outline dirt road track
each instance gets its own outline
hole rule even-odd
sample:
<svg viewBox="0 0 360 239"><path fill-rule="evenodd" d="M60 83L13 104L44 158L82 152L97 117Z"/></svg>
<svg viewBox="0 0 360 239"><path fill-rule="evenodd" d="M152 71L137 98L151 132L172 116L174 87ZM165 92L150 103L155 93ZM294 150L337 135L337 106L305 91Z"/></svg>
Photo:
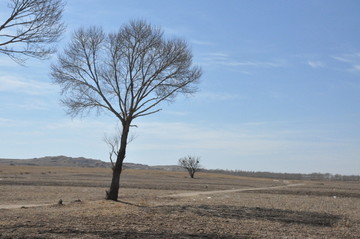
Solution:
<svg viewBox="0 0 360 239"><path fill-rule="evenodd" d="M191 197L201 195L219 194L238 192L250 191L263 190L276 189L290 187L300 186L305 185L300 183L298 184L291 184L280 186L268 187L254 188L236 189L226 190L206 191L189 192L183 193L173 194L165 196L163 197ZM55 204L15 204L1 205L0 203L0 209L17 209L22 208L37 207L53 205Z"/></svg>
<svg viewBox="0 0 360 239"><path fill-rule="evenodd" d="M276 189L290 187L301 186L305 184L300 183L298 184L291 184L280 186L267 187L257 188L253 188L237 189L223 190L211 191L207 191L189 192L176 194L172 194L165 197L189 197L201 195L217 194L222 193L228 193L239 192L250 191L263 190Z"/></svg>
<svg viewBox="0 0 360 239"><path fill-rule="evenodd" d="M22 208L37 207L44 206L55 205L53 204L11 204L9 205L0 205L0 209L17 209Z"/></svg>

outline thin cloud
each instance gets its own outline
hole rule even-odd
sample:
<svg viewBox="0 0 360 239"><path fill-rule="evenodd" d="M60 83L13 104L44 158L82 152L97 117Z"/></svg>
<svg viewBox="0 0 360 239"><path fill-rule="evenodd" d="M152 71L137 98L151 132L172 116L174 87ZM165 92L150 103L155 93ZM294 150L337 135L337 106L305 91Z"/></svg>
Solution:
<svg viewBox="0 0 360 239"><path fill-rule="evenodd" d="M0 130L5 131L4 129L9 130L11 130L12 132L16 131L14 129L18 130L18 129L23 127L30 128L31 125L32 127L32 122L27 120L22 120L10 118L0 118L0 127L5 127L1 129Z"/></svg>
<svg viewBox="0 0 360 239"><path fill-rule="evenodd" d="M325 63L324 63L320 61L310 61L310 60L307 62L310 67L315 68L320 68L325 67Z"/></svg>
<svg viewBox="0 0 360 239"><path fill-rule="evenodd" d="M53 122L46 124L45 128L49 130L63 130L67 129L76 130L82 130L99 131L103 132L104 131L109 131L113 130L115 124L112 124L108 122L110 121L100 120L90 120L72 119L74 120L69 119L65 119L55 122Z"/></svg>
<svg viewBox="0 0 360 239"><path fill-rule="evenodd" d="M162 150L166 148L174 150L189 151L213 151L230 153L234 156L259 155L270 155L274 154L289 155L298 153L306 150L316 152L340 144L336 141L319 140L319 137L314 140L310 140L314 137L315 133L293 129L278 129L274 130L268 129L264 129L258 132L257 127L269 125L267 122L256 122L252 124L235 125L219 129L208 126L177 122L142 122L140 127L136 130L139 137L137 143L132 146L134 150Z"/></svg>
<svg viewBox="0 0 360 239"><path fill-rule="evenodd" d="M216 53L211 53L207 54L210 56L219 57L226 57L226 58L231 56L229 55L224 53L218 52L214 52Z"/></svg>
<svg viewBox="0 0 360 239"><path fill-rule="evenodd" d="M8 68L15 67L19 67L19 65L14 61L9 58L10 57L5 56L5 57L3 56L1 57L0 58L0 66L3 68L7 67Z"/></svg>
<svg viewBox="0 0 360 239"><path fill-rule="evenodd" d="M40 110L47 110L50 108L46 101L45 100L29 99L25 99L24 102L20 103L10 103L0 104L0 109L3 108L9 108L13 109L15 108L23 110L31 111L35 110L39 111Z"/></svg>
<svg viewBox="0 0 360 239"><path fill-rule="evenodd" d="M353 68L354 70L359 71L360 71L360 64L356 65L354 65Z"/></svg>
<svg viewBox="0 0 360 239"><path fill-rule="evenodd" d="M197 45L206 46L210 46L215 45L211 42L208 41L194 40L189 41L193 44Z"/></svg>
<svg viewBox="0 0 360 239"><path fill-rule="evenodd" d="M180 117L182 116L186 116L190 114L189 112L177 111L170 111L168 110L163 112L166 114L176 116L180 116Z"/></svg>
<svg viewBox="0 0 360 239"><path fill-rule="evenodd" d="M220 52L214 52L216 53L211 53L207 54L200 58L202 64L210 66L215 65L220 66L218 65L231 67L252 68L274 68L285 67L289 64L284 60L278 59L266 61L241 60L238 60L228 54Z"/></svg>
<svg viewBox="0 0 360 239"><path fill-rule="evenodd" d="M356 52L356 53L347 54L343 54L338 56L333 56L332 58L339 62L341 62L347 65L346 69L345 70L352 72L360 72L360 52Z"/></svg>
<svg viewBox="0 0 360 239"><path fill-rule="evenodd" d="M215 92L205 91L203 92L199 92L199 93L195 95L195 99L199 100L212 101L229 101L238 100L243 98L245 97L239 96L241 95L225 92Z"/></svg>
<svg viewBox="0 0 360 239"><path fill-rule="evenodd" d="M42 82L33 80L28 80L24 79L21 77L12 76L8 76L4 75L6 76L0 76L0 92L7 92L22 93L32 95L45 95L50 94L54 92L55 87L49 83Z"/></svg>
<svg viewBox="0 0 360 239"><path fill-rule="evenodd" d="M352 61L348 59L343 57L337 56L333 56L332 58L338 61L348 63Z"/></svg>
<svg viewBox="0 0 360 239"><path fill-rule="evenodd" d="M0 116L0 126L3 124L7 124L11 122L12 122L12 120L7 118L1 118Z"/></svg>

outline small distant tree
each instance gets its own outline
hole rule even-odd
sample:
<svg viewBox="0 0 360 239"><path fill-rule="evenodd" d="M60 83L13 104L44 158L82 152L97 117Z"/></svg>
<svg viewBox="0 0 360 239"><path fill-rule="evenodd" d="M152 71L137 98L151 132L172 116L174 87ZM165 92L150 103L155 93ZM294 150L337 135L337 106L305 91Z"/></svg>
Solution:
<svg viewBox="0 0 360 239"><path fill-rule="evenodd" d="M111 163L112 167L113 171L114 170L117 157L118 157L118 153L120 149L121 145L121 130L120 128L116 128L114 134L110 136L105 134L103 139L106 144L108 145L109 149L109 159ZM127 143L128 144L135 139L135 135L132 135L128 138Z"/></svg>
<svg viewBox="0 0 360 239"><path fill-rule="evenodd" d="M51 54L55 52L55 48L51 46L51 44L58 41L65 28L64 24L61 21L64 6L64 2L61 0L10 0L8 6L10 9L10 14L6 17L0 16L0 54L8 55L10 58L21 64L24 62L26 57L31 57L41 59L47 58Z"/></svg>
<svg viewBox="0 0 360 239"><path fill-rule="evenodd" d="M121 139L121 133L122 132L118 131L113 136L109 136L105 135L103 139L108 146L109 148L109 158L112 165L112 169L114 169L117 156L119 151Z"/></svg>
<svg viewBox="0 0 360 239"><path fill-rule="evenodd" d="M201 170L200 159L199 157L189 156L181 158L180 158L178 162L180 166L187 170L191 178L194 178L194 174L199 171Z"/></svg>

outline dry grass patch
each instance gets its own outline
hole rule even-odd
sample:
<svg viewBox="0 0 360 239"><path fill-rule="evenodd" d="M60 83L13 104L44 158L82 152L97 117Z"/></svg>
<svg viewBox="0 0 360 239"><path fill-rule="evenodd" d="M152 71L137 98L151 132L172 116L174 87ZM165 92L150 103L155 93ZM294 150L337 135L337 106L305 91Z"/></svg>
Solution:
<svg viewBox="0 0 360 239"><path fill-rule="evenodd" d="M19 204L39 202L52 204L50 206L32 207L17 209L0 209L0 238L177 238L357 238L360 233L360 198L352 196L360 193L359 185L348 182L305 182L304 186L248 192L221 193L181 198L171 198L165 196L188 191L204 191L268 187L287 185L283 182L264 179L257 179L216 174L198 173L196 179L190 179L185 172L173 172L145 170L124 170L120 192L120 202L115 202L103 200L111 175L110 169L15 166L10 166L9 170L0 167L0 204ZM60 198L63 199L64 205L56 205ZM333 197L329 192L344 196Z"/></svg>

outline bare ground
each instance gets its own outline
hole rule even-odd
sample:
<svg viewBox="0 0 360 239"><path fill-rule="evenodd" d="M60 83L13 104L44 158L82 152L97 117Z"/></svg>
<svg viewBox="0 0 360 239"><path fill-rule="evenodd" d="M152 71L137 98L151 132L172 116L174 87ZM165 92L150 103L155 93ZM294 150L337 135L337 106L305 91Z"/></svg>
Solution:
<svg viewBox="0 0 360 239"><path fill-rule="evenodd" d="M110 172L106 169L60 168L42 167L0 167L0 205L15 205L21 208L0 209L0 238L211 238L360 238L360 183L328 182L288 182L210 174L198 174L196 179L189 179L185 173L157 171L125 170L123 175L120 202L102 200L110 179ZM37 207L21 207L29 204L42 204ZM60 198L64 201L64 205L56 205ZM298 184L292 187L286 187L290 184ZM193 193L184 197L184 193Z"/></svg>

